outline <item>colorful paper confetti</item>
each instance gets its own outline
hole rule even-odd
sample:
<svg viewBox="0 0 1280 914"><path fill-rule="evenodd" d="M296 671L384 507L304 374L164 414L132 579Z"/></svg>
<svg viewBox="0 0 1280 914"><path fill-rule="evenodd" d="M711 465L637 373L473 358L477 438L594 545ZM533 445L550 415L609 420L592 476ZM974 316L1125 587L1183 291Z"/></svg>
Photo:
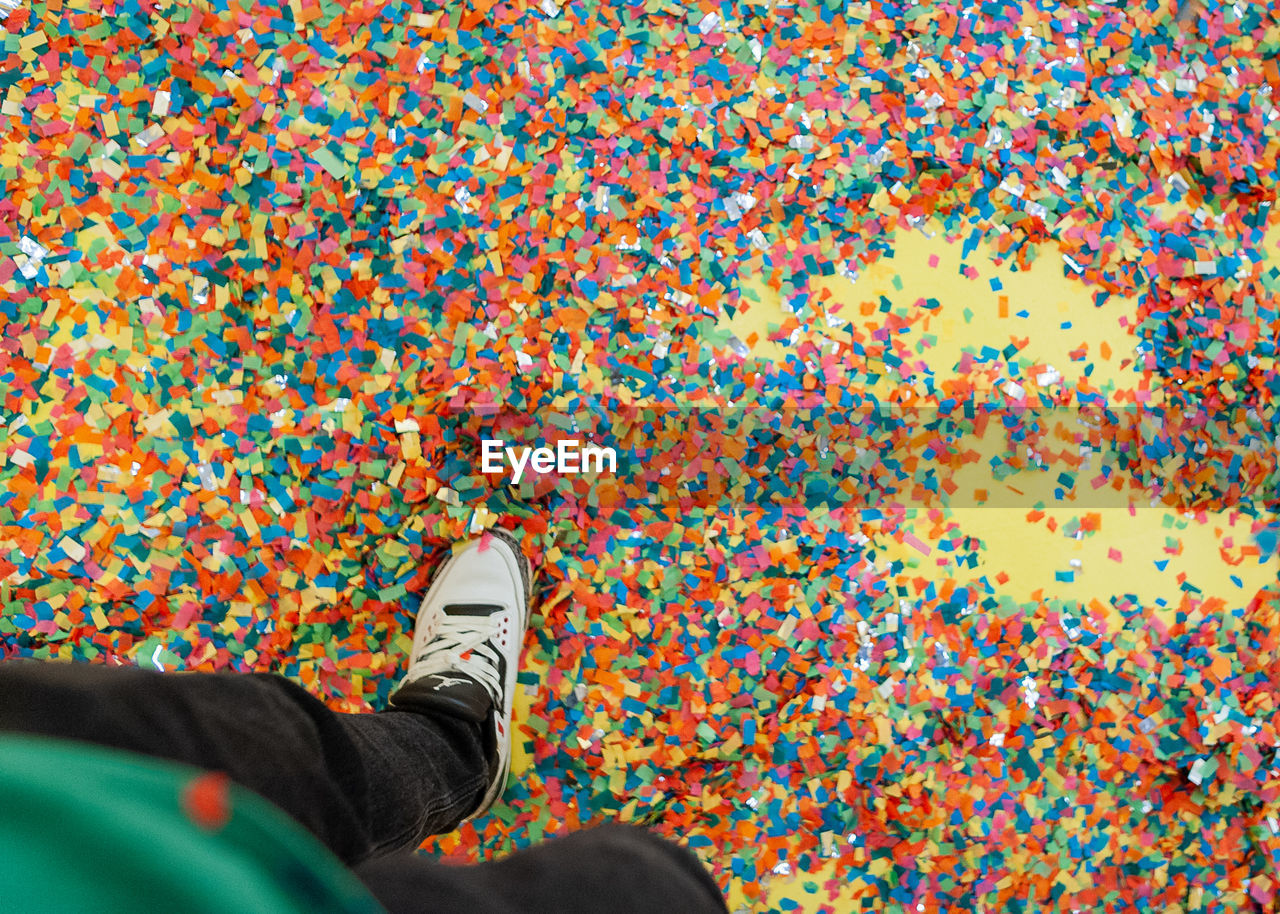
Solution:
<svg viewBox="0 0 1280 914"><path fill-rule="evenodd" d="M444 547L496 525L521 531L541 567L540 604L521 680L522 771L494 813L434 847L470 860L608 817L646 822L697 850L740 910L1271 911L1280 870L1275 418L1279 267L1275 223L1280 27L1273 4L808 2L403 3L0 0L0 319L0 645L6 654L189 669L280 670L348 711L381 707L403 667L417 594ZM586 436L618 447L616 476L533 477L516 487L478 471L481 437L536 444ZM1102 547L1097 560L1060 560L1028 598L1009 592L1036 536ZM1081 299L1061 315L1012 280L1050 262ZM1103 590L1094 566L1115 575L1173 575L1177 600ZM974 510L1013 512L1020 532L998 553ZM1112 541L1139 511L1164 518L1159 541ZM1201 586L1209 562L1231 566L1233 587L1216 594ZM932 245L919 273L892 267L927 237ZM1064 361L1034 354L1049 335L1071 340ZM941 276L938 294L904 297L924 273Z"/></svg>

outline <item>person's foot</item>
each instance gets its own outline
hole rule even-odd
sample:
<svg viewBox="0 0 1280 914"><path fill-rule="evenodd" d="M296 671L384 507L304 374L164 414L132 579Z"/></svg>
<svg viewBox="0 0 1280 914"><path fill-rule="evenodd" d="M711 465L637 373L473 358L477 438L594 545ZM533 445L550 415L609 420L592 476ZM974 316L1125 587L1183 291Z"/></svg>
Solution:
<svg viewBox="0 0 1280 914"><path fill-rule="evenodd" d="M469 543L441 566L423 599L417 619L409 671L388 702L394 710L442 712L492 728L492 740L486 740L491 752L492 780L478 808L467 818L475 818L488 810L504 788L510 763L511 727L516 676L531 600L529 562L517 544L507 534L493 533Z"/></svg>

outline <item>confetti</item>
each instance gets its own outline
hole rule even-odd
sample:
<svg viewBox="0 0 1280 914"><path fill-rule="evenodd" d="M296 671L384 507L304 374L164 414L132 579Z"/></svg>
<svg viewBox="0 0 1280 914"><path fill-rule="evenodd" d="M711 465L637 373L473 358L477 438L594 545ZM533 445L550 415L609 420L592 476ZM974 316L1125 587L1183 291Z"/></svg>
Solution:
<svg viewBox="0 0 1280 914"><path fill-rule="evenodd" d="M1235 910L1275 904L1280 866L1278 737L1280 589L1249 585L1276 555L1277 264L1274 220L1279 26L1271 5L846 3L567 3L154 5L0 1L6 55L0 69L0 315L0 641L4 654L188 669L279 670L346 711L381 707L405 664L416 595L449 543L499 526L522 533L542 573L523 672L518 778L493 813L430 845L470 860L611 817L647 823L691 846L742 910ZM1075 548L1108 535L1100 518L1151 511L1211 530L1227 514L1241 523L1207 558L1183 550L1179 528L1056 566L1029 600L1005 590L1028 555L997 554L965 527L979 506ZM618 447L617 475L532 474L517 487L479 471L484 436L532 447L578 436ZM1171 580L1177 600L1113 593L1068 600L1098 566ZM1048 266L1080 292L1070 310L1015 291L1015 276ZM1239 593L1206 592L1198 571L1221 556ZM194 786L192 816L217 827L217 785ZM912 301L920 277L893 264L931 239L920 269L937 287ZM1044 327L1072 338L1059 354L1032 357ZM1121 302L1125 313L1100 343L1079 344Z"/></svg>

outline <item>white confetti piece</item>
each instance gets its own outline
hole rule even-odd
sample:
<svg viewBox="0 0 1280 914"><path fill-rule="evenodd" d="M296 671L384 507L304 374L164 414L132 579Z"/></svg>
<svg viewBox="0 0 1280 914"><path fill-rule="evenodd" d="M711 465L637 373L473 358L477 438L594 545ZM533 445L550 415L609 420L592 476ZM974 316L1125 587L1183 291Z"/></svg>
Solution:
<svg viewBox="0 0 1280 914"><path fill-rule="evenodd" d="M163 128L157 124L153 124L148 127L138 134L133 139L134 143L144 148L146 148L160 139L165 135Z"/></svg>
<svg viewBox="0 0 1280 914"><path fill-rule="evenodd" d="M25 235L19 239L19 250L33 261L41 261L48 254L48 250L33 238Z"/></svg>
<svg viewBox="0 0 1280 914"><path fill-rule="evenodd" d="M81 562L87 556L87 550L80 542L70 537L64 536L57 544L59 549L75 562Z"/></svg>

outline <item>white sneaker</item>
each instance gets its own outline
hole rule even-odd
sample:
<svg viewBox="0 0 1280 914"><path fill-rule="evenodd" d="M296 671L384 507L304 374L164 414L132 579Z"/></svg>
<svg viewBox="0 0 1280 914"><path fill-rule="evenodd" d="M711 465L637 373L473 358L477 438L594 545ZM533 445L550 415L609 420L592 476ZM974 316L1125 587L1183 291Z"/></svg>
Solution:
<svg viewBox="0 0 1280 914"><path fill-rule="evenodd" d="M422 601L417 620L409 671L388 702L396 710L441 712L483 724L492 719L493 735L493 778L479 807L467 819L475 818L488 810L503 790L509 769L513 704L520 654L528 622L531 591L529 562L516 542L505 533L491 531L491 535L470 542L441 566Z"/></svg>

